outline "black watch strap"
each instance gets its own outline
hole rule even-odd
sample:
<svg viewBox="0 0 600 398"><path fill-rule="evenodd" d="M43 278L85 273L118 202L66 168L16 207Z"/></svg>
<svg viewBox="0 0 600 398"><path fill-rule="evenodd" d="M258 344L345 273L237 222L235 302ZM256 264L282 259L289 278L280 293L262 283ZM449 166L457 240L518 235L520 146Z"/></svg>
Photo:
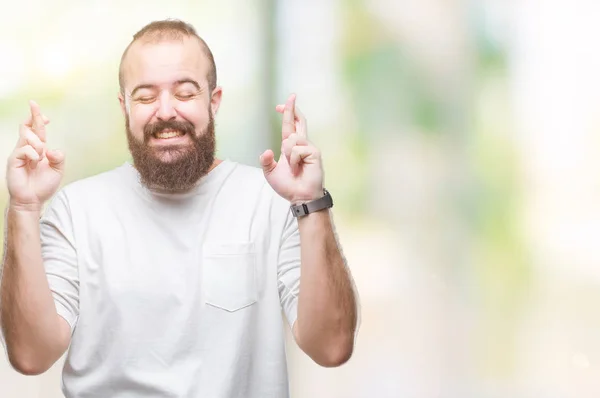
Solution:
<svg viewBox="0 0 600 398"><path fill-rule="evenodd" d="M298 217L307 215L324 209L331 208L333 205L333 201L331 196L329 192L324 188L324 196L318 199L305 203L296 205L292 205L290 208L292 213L294 217Z"/></svg>

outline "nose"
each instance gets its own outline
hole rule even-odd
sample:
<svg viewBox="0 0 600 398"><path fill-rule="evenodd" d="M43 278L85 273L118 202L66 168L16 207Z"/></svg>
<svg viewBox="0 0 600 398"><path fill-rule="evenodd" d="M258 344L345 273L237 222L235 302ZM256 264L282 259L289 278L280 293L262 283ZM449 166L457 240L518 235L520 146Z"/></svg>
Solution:
<svg viewBox="0 0 600 398"><path fill-rule="evenodd" d="M159 107L156 115L158 119L165 121L175 119L176 115L176 110L173 104L173 100L169 92L162 92L159 98Z"/></svg>

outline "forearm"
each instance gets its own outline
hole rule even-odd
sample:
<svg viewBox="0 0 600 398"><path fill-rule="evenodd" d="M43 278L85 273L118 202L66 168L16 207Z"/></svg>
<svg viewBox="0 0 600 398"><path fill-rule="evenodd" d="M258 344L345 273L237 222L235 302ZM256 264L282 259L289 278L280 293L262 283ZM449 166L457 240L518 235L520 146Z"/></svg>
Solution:
<svg viewBox="0 0 600 398"><path fill-rule="evenodd" d="M352 280L336 238L330 212L326 209L298 219L301 245L301 269L300 290L298 302L297 335L301 348L318 362L335 365L346 361L352 352L354 335L357 321L357 305Z"/></svg>
<svg viewBox="0 0 600 398"><path fill-rule="evenodd" d="M65 327L58 317L43 265L41 250L39 223L40 212L10 208L7 214L7 243L1 284L0 319L5 338L10 361L17 370L27 373L41 373L52 365L65 350Z"/></svg>

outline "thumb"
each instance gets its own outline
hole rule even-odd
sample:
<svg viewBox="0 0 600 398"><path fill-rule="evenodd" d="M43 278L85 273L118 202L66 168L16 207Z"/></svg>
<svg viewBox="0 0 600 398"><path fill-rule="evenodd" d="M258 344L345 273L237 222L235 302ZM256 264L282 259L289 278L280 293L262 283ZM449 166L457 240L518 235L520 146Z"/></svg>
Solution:
<svg viewBox="0 0 600 398"><path fill-rule="evenodd" d="M264 152L260 157L260 163L262 167L265 174L269 174L277 165L277 163L274 159L274 155L273 151L269 149Z"/></svg>
<svg viewBox="0 0 600 398"><path fill-rule="evenodd" d="M58 150L49 150L46 154L47 157L49 162L49 165L53 168L61 172L64 168L65 154Z"/></svg>

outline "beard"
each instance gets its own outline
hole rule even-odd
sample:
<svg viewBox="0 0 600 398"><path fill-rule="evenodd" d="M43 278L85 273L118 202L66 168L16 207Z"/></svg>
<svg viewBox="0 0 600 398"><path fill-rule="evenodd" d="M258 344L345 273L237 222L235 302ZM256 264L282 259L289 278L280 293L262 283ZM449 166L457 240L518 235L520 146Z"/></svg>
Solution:
<svg viewBox="0 0 600 398"><path fill-rule="evenodd" d="M126 130L129 149L133 159L134 166L140 175L141 183L151 189L157 189L170 192L186 191L194 187L200 179L208 173L214 163L216 143L213 116L209 109L209 121L205 129L198 136L192 123L188 121L160 121L146 125L143 130L143 142L134 137L130 128L129 117L126 115ZM166 129L171 129L182 133L190 138L191 143L180 145L153 147L148 144L155 134Z"/></svg>

